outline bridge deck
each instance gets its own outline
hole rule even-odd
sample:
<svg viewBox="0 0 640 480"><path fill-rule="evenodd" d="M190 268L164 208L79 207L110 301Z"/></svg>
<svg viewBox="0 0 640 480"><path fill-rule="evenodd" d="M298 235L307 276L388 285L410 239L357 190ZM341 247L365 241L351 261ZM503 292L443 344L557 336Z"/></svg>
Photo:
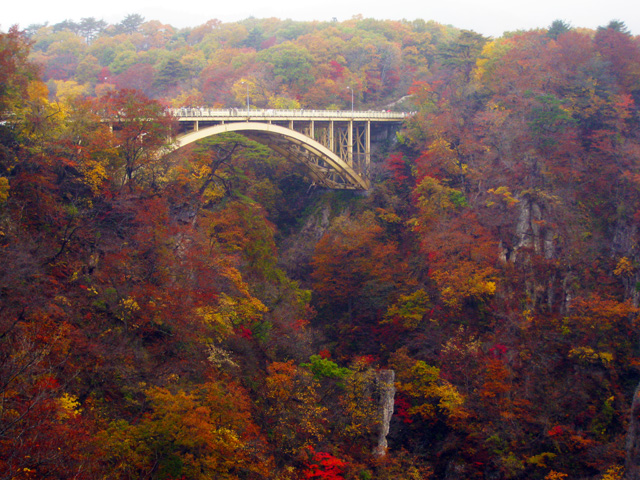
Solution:
<svg viewBox="0 0 640 480"><path fill-rule="evenodd" d="M268 121L302 120L329 121L364 121L368 120L378 122L401 122L412 114L404 112L372 111L350 111L328 110L308 110L304 109L294 110L266 109L244 109L238 108L220 109L198 108L178 108L169 111L181 121L192 121L196 120L209 121L241 120Z"/></svg>

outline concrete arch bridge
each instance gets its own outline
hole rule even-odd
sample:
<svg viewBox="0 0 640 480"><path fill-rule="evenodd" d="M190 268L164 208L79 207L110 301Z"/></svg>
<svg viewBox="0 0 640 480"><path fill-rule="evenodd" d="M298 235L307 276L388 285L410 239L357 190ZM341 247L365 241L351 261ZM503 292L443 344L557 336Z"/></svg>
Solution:
<svg viewBox="0 0 640 480"><path fill-rule="evenodd" d="M179 121L181 132L177 138L177 149L210 136L228 132L236 132L267 146L291 161L304 164L315 184L332 189L356 189L365 190L370 187L371 140L385 138L407 118L410 114L394 112L302 110L180 108L170 111Z"/></svg>

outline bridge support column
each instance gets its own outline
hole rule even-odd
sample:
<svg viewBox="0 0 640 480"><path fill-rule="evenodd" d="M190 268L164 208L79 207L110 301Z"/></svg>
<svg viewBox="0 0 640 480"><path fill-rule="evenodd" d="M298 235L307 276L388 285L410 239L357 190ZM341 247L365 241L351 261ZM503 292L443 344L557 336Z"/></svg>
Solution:
<svg viewBox="0 0 640 480"><path fill-rule="evenodd" d="M334 122L332 119L330 122L328 136L329 134L328 144L329 142L328 148L333 152L335 152L335 148L334 129Z"/></svg>
<svg viewBox="0 0 640 480"><path fill-rule="evenodd" d="M348 142L347 140L348 146L347 144L348 150L348 157L347 162L349 166L353 166L353 138L354 140L353 129L354 125L353 124L353 120L350 120L348 126Z"/></svg>
<svg viewBox="0 0 640 480"><path fill-rule="evenodd" d="M365 160L364 171L367 176L369 174L371 155L371 122L369 119L366 123L366 135L365 156Z"/></svg>

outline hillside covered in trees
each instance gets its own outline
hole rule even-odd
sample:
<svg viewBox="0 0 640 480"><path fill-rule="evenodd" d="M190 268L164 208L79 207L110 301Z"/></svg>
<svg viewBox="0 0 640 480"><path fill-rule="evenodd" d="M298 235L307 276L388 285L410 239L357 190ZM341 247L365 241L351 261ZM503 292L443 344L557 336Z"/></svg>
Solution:
<svg viewBox="0 0 640 480"><path fill-rule="evenodd" d="M548 28L507 34L495 39L425 21L401 22L364 19L326 23L254 18L228 25L214 20L195 28L180 30L132 15L115 26L93 19L0 32L0 479L400 479L640 479L640 246L640 43L619 20L593 31L555 22ZM176 151L171 146L177 126L165 107L238 107L247 99L258 108L350 109L352 91L356 109L402 109L414 112L374 162L372 187L367 193L311 189L304 168L239 135L215 136ZM395 396L386 449L380 447L380 371L395 372ZM118 129L102 120L118 117Z"/></svg>
<svg viewBox="0 0 640 480"><path fill-rule="evenodd" d="M351 104L351 87L355 95L355 107L361 109L382 106L398 99L398 93L406 92L415 80L426 80L437 48L455 36L455 30L432 22L395 22L356 18L345 23L297 22L272 18L261 20L251 18L239 23L222 23L214 19L196 28L179 30L155 21L144 22L142 17L130 15L119 24L110 26L94 19L84 19L78 23L68 21L51 26L31 26L28 30L32 44L31 59L41 67L42 77L52 93L60 97L82 95L101 95L114 88L133 88L175 107L190 106L230 107L244 105L247 93L252 105L262 108L340 108Z"/></svg>

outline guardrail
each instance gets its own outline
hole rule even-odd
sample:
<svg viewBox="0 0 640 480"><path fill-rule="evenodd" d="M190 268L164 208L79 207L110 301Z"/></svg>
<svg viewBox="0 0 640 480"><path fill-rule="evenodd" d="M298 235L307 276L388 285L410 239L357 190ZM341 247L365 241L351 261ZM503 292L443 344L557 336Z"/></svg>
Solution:
<svg viewBox="0 0 640 480"><path fill-rule="evenodd" d="M291 118L312 119L324 118L329 119L333 118L356 119L373 119L404 120L413 114L412 112L368 111L321 110L316 110L298 109L294 110L274 109L244 109L240 108L218 109L214 109L194 107L185 107L187 108L168 109L174 116L185 119L194 118L252 118L278 118L287 119Z"/></svg>

